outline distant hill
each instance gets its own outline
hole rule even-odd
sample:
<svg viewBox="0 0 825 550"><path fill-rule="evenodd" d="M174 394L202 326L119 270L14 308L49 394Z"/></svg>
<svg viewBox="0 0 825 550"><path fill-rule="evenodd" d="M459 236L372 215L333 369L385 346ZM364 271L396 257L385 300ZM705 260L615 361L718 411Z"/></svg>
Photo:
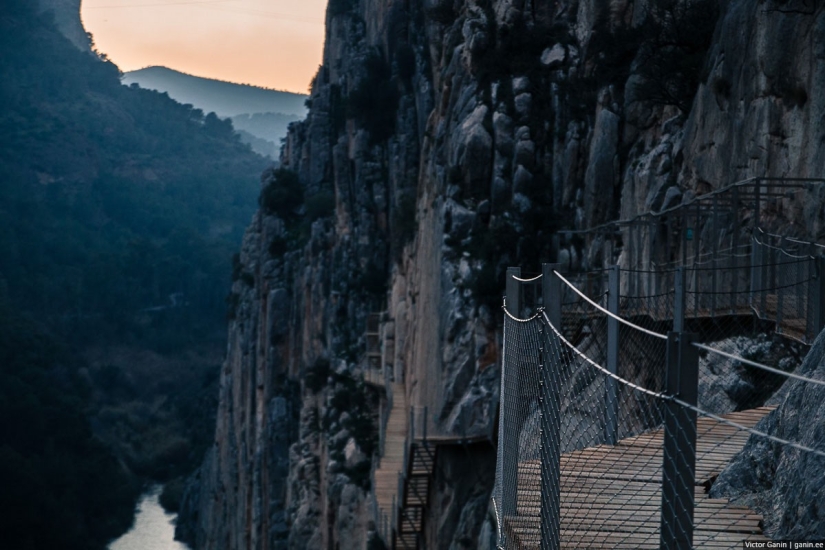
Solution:
<svg viewBox="0 0 825 550"><path fill-rule="evenodd" d="M242 114L265 113L280 113L303 118L307 111L305 105L306 95L274 90L243 84L238 84L194 76L163 67L155 66L124 73L122 81L126 86L136 82L140 87L168 93L170 97L184 104L191 104L207 113L214 112L221 117L231 117Z"/></svg>
<svg viewBox="0 0 825 550"><path fill-rule="evenodd" d="M234 128L239 132L241 139L244 143L249 143L253 150L263 155L267 155L275 159L280 149L280 140L286 136L289 123L303 119L299 116L273 112L242 114L231 117Z"/></svg>
<svg viewBox="0 0 825 550"><path fill-rule="evenodd" d="M268 157L273 160L278 159L279 147L274 141L263 139L247 131L240 129L236 125L235 129L241 142L250 146L253 151L263 156Z"/></svg>

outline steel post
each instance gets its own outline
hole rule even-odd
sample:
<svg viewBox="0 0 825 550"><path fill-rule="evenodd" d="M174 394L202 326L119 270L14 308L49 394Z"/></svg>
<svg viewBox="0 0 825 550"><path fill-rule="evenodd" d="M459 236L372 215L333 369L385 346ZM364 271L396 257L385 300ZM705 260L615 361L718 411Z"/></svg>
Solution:
<svg viewBox="0 0 825 550"><path fill-rule="evenodd" d="M674 273L674 300L673 323L673 331L680 332L684 331L685 317L685 268L680 266Z"/></svg>
<svg viewBox="0 0 825 550"><path fill-rule="evenodd" d="M411 406L409 413L409 438L412 443L415 439L415 407Z"/></svg>
<svg viewBox="0 0 825 550"><path fill-rule="evenodd" d="M713 212L712 223L712 231L711 235L712 241L711 245L713 261L712 264L713 268L711 272L711 302L710 306L711 318L715 317L716 304L717 284L718 257L719 249L718 245L719 241L719 233L720 235L718 220L719 220L717 195L714 195L712 201L712 208Z"/></svg>
<svg viewBox="0 0 825 550"><path fill-rule="evenodd" d="M428 409L426 405L423 410L422 434L422 440L426 445L427 439L427 433L428 413Z"/></svg>
<svg viewBox="0 0 825 550"><path fill-rule="evenodd" d="M516 412L521 408L519 403L521 370L519 364L510 364L503 360L500 402L500 442L499 457L502 463L502 478L509 483L517 484L518 472L518 443L521 424ZM521 306L521 284L513 277L520 277L521 269L517 267L511 267L507 269L505 306L510 314L516 317L520 316ZM502 520L507 517L516 515L517 507L517 492L515 486L503 486L502 491Z"/></svg>
<svg viewBox="0 0 825 550"><path fill-rule="evenodd" d="M759 310L759 293L763 292L762 265L763 262L762 245L754 236L752 240L751 261L751 279L750 284L751 306L757 310L757 314L761 317L761 313Z"/></svg>
<svg viewBox="0 0 825 550"><path fill-rule="evenodd" d="M809 318L812 320L811 325L812 332L810 341L813 341L825 327L825 257L817 256L812 261L813 265L814 277L811 281L810 287L809 308Z"/></svg>
<svg viewBox="0 0 825 550"><path fill-rule="evenodd" d="M700 300L700 273L701 251L700 234L701 236L701 213L699 200L695 202L695 208L694 244L694 285L693 289L694 295L694 314L697 318L701 307Z"/></svg>
<svg viewBox="0 0 825 550"><path fill-rule="evenodd" d="M784 301L786 293L783 291L787 281L785 281L783 265L785 261L782 252L778 250L776 256L776 261L774 264L775 277L777 297L776 324L776 332L780 334L782 333L782 327L781 325L783 317ZM783 251L785 248L785 238L783 237L780 241L779 246ZM779 268L783 268L781 274Z"/></svg>
<svg viewBox="0 0 825 550"><path fill-rule="evenodd" d="M730 305L730 311L732 314L736 312L737 302L736 296L738 291L739 281L738 260L739 246L739 187L734 187L732 191L733 196L732 201L733 205L732 210L733 217L732 228L731 248L732 252L731 261L731 282Z"/></svg>
<svg viewBox="0 0 825 550"><path fill-rule="evenodd" d="M614 445L618 442L618 422L619 406L618 381L608 376L605 381L605 434L605 444ZM607 316L607 370L613 374L618 375L619 351L619 323L615 318ZM620 269L615 265L609 269L608 292L608 310L615 315L619 314Z"/></svg>
<svg viewBox="0 0 825 550"><path fill-rule="evenodd" d="M541 443L540 447L541 477L540 528L541 541L540 550L558 550L560 546L560 473L561 405L560 382L557 375L557 358L554 353L558 338L550 327L544 327L544 333L540 373L541 387L540 411L541 415ZM561 321L561 281L553 272L556 264L542 264L542 292L548 317L557 331L562 332Z"/></svg>
<svg viewBox="0 0 825 550"><path fill-rule="evenodd" d="M665 550L691 550L693 546L695 474L697 427L697 415L695 411L671 400L666 400L664 404L664 428L660 549ZM675 397L692 406L696 406L698 394L698 350L692 345L696 340L696 334L672 331L668 334L667 353L666 394Z"/></svg>

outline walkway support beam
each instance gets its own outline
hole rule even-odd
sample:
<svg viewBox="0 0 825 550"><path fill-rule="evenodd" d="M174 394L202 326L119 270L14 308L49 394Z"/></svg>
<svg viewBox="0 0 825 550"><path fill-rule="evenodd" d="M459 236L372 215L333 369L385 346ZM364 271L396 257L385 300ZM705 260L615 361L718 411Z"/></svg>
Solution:
<svg viewBox="0 0 825 550"><path fill-rule="evenodd" d="M694 503L697 427L697 416L696 411L668 399L664 404L664 434L660 544L661 550L689 550L693 549ZM692 344L698 340L696 334L672 331L668 333L667 351L666 394L695 407L698 396L698 350Z"/></svg>
<svg viewBox="0 0 825 550"><path fill-rule="evenodd" d="M755 237L752 237L751 262L750 291L750 306L755 309L761 318L763 312L759 309L761 305L757 301L764 292L765 286L763 280L763 248L760 242Z"/></svg>
<svg viewBox="0 0 825 550"><path fill-rule="evenodd" d="M684 331L685 317L685 298L686 294L685 290L686 284L685 270L684 266L679 266L674 274L674 298L673 321L673 329L676 333Z"/></svg>
<svg viewBox="0 0 825 550"><path fill-rule="evenodd" d="M540 409L541 417L541 443L540 448L541 470L541 487L540 520L541 550L560 550L560 498L561 446L561 399L559 374L551 370L558 364L558 360L554 360L553 354L558 352L557 335L548 327L544 327L544 336L542 344L541 387ZM555 328L561 332L561 313L562 293L561 280L552 272L559 266L555 264L542 264L542 295L548 317Z"/></svg>
<svg viewBox="0 0 825 550"><path fill-rule="evenodd" d="M825 326L825 257L821 256L817 256L812 259L809 271L813 276L809 278L808 316L810 328L809 331L808 340L811 344Z"/></svg>

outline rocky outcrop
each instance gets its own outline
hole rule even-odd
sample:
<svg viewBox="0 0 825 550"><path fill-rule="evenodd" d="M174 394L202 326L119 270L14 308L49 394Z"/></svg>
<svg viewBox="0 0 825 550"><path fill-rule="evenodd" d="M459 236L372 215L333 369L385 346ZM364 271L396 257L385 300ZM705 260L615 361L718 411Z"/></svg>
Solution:
<svg viewBox="0 0 825 550"><path fill-rule="evenodd" d="M810 3L770 1L759 7L748 2L729 2L708 57L706 82L700 86L687 123L682 155L681 180L687 183L735 181L754 176L820 177L824 150L822 141L816 135L823 108L821 83L824 76L822 30L825 23L824 7Z"/></svg>
<svg viewBox="0 0 825 550"><path fill-rule="evenodd" d="M498 313L504 267L517 264L534 271L540 262L558 260L585 267L611 261L599 248L551 238L560 229L579 229L669 206L739 178L768 175L816 175L821 166L819 76L825 66L819 54L823 9L804 2L682 0L668 4L638 0L580 1L438 0L405 3L392 0L331 0L328 9L324 61L313 81L308 119L292 126L280 159L286 172L268 172L263 181L262 207L246 235L230 300L233 310L215 448L200 472L199 498L192 489L189 519L197 548L363 548L373 536L369 474L384 396L361 380L366 363L364 329L369 313L381 311L394 346L384 357L394 379L405 383L408 404L428 409L443 433L486 434L496 416L500 338ZM492 452L478 448L470 455L443 453L443 473L432 497L444 519L429 523L427 538L435 548L467 548L489 544L490 527L484 511L492 484ZM304 205L289 205L289 178L298 178ZM817 235L817 205L804 205L801 217ZM621 263L644 261L643 254L621 254ZM675 46L664 39L677 34L685 39ZM477 475L465 477L470 460Z"/></svg>
<svg viewBox="0 0 825 550"><path fill-rule="evenodd" d="M751 436L744 449L720 475L712 487L711 498L727 497L751 507L763 514L766 534L776 539L815 540L825 536L825 512L820 504L825 500L825 479L822 474L825 469L825 435L822 428L825 424L825 387L800 380L790 379L771 401L779 407L757 424L755 429L780 439L818 450L819 454L795 448L761 436ZM817 380L825 380L825 333L821 333L796 373Z"/></svg>
<svg viewBox="0 0 825 550"><path fill-rule="evenodd" d="M770 399L785 381L785 377L749 367L739 361L711 353L700 355L699 368L698 405L701 409L718 415L762 406ZM802 355L799 350L802 346L783 339L771 338L765 334L761 334L754 338L739 336L731 337L713 342L713 347L721 351L785 371L792 371L801 361Z"/></svg>

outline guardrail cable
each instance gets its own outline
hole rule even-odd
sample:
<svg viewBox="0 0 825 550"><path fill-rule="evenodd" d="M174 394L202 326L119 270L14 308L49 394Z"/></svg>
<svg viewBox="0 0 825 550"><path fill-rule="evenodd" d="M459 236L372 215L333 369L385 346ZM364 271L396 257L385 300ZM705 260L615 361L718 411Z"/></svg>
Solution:
<svg viewBox="0 0 825 550"><path fill-rule="evenodd" d="M775 374L786 377L791 378L808 383L825 386L825 380L820 380L814 379L793 373L774 368L724 351L712 347L701 343L693 343L693 346L704 351L716 354L752 367Z"/></svg>
<svg viewBox="0 0 825 550"><path fill-rule="evenodd" d="M571 283L558 272L554 270L554 272L566 285L583 299L598 310L608 316L613 318L622 323L634 329L654 337L667 340L667 336L644 328L629 321L609 311L593 301Z"/></svg>

